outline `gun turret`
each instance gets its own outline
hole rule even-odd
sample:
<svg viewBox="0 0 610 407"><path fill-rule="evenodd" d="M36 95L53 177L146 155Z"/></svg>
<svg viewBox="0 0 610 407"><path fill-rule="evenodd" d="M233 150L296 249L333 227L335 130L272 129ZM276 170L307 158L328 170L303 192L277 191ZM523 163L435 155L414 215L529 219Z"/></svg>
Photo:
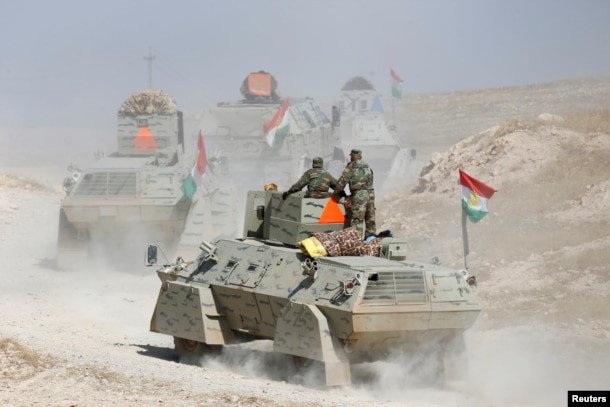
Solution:
<svg viewBox="0 0 610 407"><path fill-rule="evenodd" d="M184 152L184 141L182 112L178 110L176 102L172 96L161 90L146 90L131 95L122 105L118 112L118 155L125 156L145 156L154 155L156 151L170 147L179 148Z"/></svg>
<svg viewBox="0 0 610 407"><path fill-rule="evenodd" d="M240 88L240 91L246 100L251 101L263 101L267 100L272 101L278 101L280 98L276 91L277 87L277 82L273 75L262 70L257 72L251 73L245 78Z"/></svg>

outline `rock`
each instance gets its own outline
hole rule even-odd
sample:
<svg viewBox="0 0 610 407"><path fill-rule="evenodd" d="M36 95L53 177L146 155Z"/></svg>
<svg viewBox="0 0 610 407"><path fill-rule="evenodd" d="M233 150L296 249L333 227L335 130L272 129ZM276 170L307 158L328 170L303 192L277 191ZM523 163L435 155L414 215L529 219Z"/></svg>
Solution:
<svg viewBox="0 0 610 407"><path fill-rule="evenodd" d="M547 113L542 113L536 118L540 121L550 123L562 123L566 120L564 118L558 115Z"/></svg>

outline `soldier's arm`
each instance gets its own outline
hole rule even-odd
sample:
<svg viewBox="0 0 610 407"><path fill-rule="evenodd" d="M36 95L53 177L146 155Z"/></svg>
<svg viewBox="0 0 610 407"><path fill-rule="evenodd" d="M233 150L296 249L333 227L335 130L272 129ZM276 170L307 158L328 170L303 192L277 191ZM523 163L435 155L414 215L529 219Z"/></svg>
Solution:
<svg viewBox="0 0 610 407"><path fill-rule="evenodd" d="M302 176L299 181L292 186L288 191L289 195L290 194L300 191L303 187L307 185L309 181L309 172L305 172Z"/></svg>
<svg viewBox="0 0 610 407"><path fill-rule="evenodd" d="M347 184L348 180L348 176L350 169L346 168L343 172L339 179L336 183L336 187L332 189L334 189L333 196L334 196L338 197L340 192L342 192Z"/></svg>

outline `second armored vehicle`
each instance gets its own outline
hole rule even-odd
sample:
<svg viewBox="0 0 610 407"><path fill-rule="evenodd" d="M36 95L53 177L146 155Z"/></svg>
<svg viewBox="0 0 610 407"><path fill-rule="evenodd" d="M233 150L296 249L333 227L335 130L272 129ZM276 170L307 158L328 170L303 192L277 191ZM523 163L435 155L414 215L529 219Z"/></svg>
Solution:
<svg viewBox="0 0 610 407"><path fill-rule="evenodd" d="M234 189L222 175L222 167L218 157L205 157L205 177L192 199L186 196L181 187L193 168L197 151L185 153L182 113L171 95L159 90L146 90L132 95L123 104L118 113L118 151L108 155L100 155L94 164L81 170L73 166L69 168L71 174L64 182L66 197L62 200L59 217L58 248L58 268L75 268L94 261L116 263L117 254L124 260L140 252L147 242L148 236L155 235L170 253L198 253L197 248L202 238L211 239L220 235L234 235L237 230L234 201ZM139 256L130 263L141 263Z"/></svg>
<svg viewBox="0 0 610 407"><path fill-rule="evenodd" d="M344 230L344 207L331 199L304 198L302 191L283 200L281 193L270 191L253 191L248 194L243 238L202 242L200 255L189 262L179 258L176 262L162 266L157 270L161 286L150 327L151 331L173 336L176 349L181 357L196 356L219 346L258 339L272 340L274 351L293 356L297 360L320 361L324 366L326 384L330 386L351 384L350 364L385 359L394 352L413 350L429 353L440 375L444 353L450 342L459 342L463 332L472 326L481 310L477 296L476 279L466 271L408 260L405 241L391 237L379 238L370 243L363 243L358 236L348 241L349 228ZM312 236L327 237L325 249L304 244ZM148 247L148 265L158 264L157 246Z"/></svg>
<svg viewBox="0 0 610 407"><path fill-rule="evenodd" d="M332 137L331 123L317 101L311 98L284 97L280 96L276 79L269 73L261 71L248 74L240 88L243 99L235 102L220 102L215 108L204 111L199 125L213 150L221 151L228 159L229 172L233 178L240 181L240 185L247 191L259 182L259 187L268 183L276 183L282 188L287 188L294 183L309 166L313 157L323 157L327 166L333 158L335 143Z"/></svg>

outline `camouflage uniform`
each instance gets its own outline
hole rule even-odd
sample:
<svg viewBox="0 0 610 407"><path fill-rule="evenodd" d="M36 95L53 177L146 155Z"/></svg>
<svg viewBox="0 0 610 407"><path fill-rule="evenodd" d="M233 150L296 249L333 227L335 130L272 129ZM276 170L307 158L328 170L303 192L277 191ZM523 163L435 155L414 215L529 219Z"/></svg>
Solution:
<svg viewBox="0 0 610 407"><path fill-rule="evenodd" d="M373 172L367 163L358 158L351 161L347 165L338 181L335 191L336 196L348 185L351 193L352 206L351 211L351 226L355 226L363 237L376 233L375 212L375 200L373 184ZM353 149L350 155L360 157L362 151Z"/></svg>
<svg viewBox="0 0 610 407"><path fill-rule="evenodd" d="M323 163L322 158L316 157L313 161L313 167L304 173L298 182L291 186L287 193L290 194L300 191L303 187L308 186L304 197L311 198L329 198L332 194L328 192L330 188L336 189L337 181L332 175L322 168Z"/></svg>

